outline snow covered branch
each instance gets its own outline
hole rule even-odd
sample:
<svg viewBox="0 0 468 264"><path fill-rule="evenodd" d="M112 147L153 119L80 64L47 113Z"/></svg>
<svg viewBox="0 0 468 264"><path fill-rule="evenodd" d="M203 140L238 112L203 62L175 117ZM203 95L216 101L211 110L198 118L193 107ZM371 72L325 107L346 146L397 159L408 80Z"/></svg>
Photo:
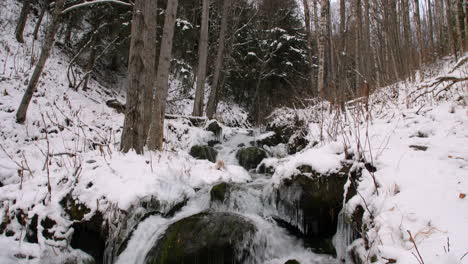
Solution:
<svg viewBox="0 0 468 264"><path fill-rule="evenodd" d="M66 14L71 11L75 9L92 5L97 4L107 3L124 5L125 6L133 6L133 4L118 0L96 0L92 1L86 2L80 4L74 5L65 9L62 13L62 15Z"/></svg>

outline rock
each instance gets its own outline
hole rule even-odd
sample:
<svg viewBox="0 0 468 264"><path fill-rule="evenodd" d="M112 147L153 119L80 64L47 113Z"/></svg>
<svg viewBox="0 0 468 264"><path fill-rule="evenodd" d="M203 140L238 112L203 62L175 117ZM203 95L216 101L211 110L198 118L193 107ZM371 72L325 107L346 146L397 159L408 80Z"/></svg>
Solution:
<svg viewBox="0 0 468 264"><path fill-rule="evenodd" d="M108 234L106 233L106 229L103 225L104 221L103 216L100 212L96 212L91 218L90 220L86 221L76 222L71 225L74 231L71 239L70 246L75 249L79 249L85 252L90 255L94 258L96 264L104 263L104 253Z"/></svg>
<svg viewBox="0 0 468 264"><path fill-rule="evenodd" d="M61 206L63 207L65 212L69 215L71 221L72 220L76 220L81 221L84 217L87 214L91 212L92 211L83 204L74 199L73 198L71 194L67 194L60 202Z"/></svg>
<svg viewBox="0 0 468 264"><path fill-rule="evenodd" d="M258 168L257 173L263 174L272 175L275 173L275 167L271 166L267 166L265 163L261 163L259 167Z"/></svg>
<svg viewBox="0 0 468 264"><path fill-rule="evenodd" d="M273 146L275 146L281 143L284 143L281 137L277 133L273 132L268 136L267 136L260 140L257 140L255 143L259 146L264 146L264 145L272 147Z"/></svg>
<svg viewBox="0 0 468 264"><path fill-rule="evenodd" d="M213 147L221 143L220 141L216 140L211 140L209 141L208 142L208 146Z"/></svg>
<svg viewBox="0 0 468 264"><path fill-rule="evenodd" d="M334 254L334 249L330 242L337 229L338 215L343 205L344 186L347 181L347 176L351 169L351 164L344 164L342 169L339 172L326 175L322 175L316 172L309 166L302 166L298 169L302 170L306 175L300 174L290 179L283 180L277 190L275 199L279 214L275 219L281 226L285 227L294 234L300 233L300 236L305 240L306 244L321 253ZM350 187L347 194L346 200L355 195L355 189ZM359 177L360 172L355 171L350 173L355 180Z"/></svg>
<svg viewBox="0 0 468 264"><path fill-rule="evenodd" d="M41 221L41 225L43 228L42 234L45 239L52 240L56 240L54 237L54 231L52 230L53 228L57 223L56 221L48 217L47 217Z"/></svg>
<svg viewBox="0 0 468 264"><path fill-rule="evenodd" d="M190 153L191 156L197 159L206 160L208 160L212 162L216 162L216 157L218 153L217 152L214 148L209 146L196 145L191 148Z"/></svg>
<svg viewBox="0 0 468 264"><path fill-rule="evenodd" d="M262 160L266 158L267 156L265 151L257 147L246 147L248 148L243 148L238 151L236 155L236 157L238 160L240 165L246 169L247 170L254 169L260 164Z"/></svg>
<svg viewBox="0 0 468 264"><path fill-rule="evenodd" d="M111 108L115 109L118 113L125 113L126 109L126 106L117 100L116 99L112 99L107 101L106 100L106 105Z"/></svg>
<svg viewBox="0 0 468 264"><path fill-rule="evenodd" d="M289 149L288 154L290 154L291 155L301 151L307 147L309 145L309 141L305 138L302 136L297 136L293 138L289 141L288 148Z"/></svg>
<svg viewBox="0 0 468 264"><path fill-rule="evenodd" d="M207 131L210 131L214 133L217 138L221 138L222 132L222 128L217 121L214 120L210 122L206 128Z"/></svg>
<svg viewBox="0 0 468 264"><path fill-rule="evenodd" d="M425 151L429 148L427 146L415 145L410 145L409 147L415 150L416 151Z"/></svg>
<svg viewBox="0 0 468 264"><path fill-rule="evenodd" d="M291 259L287 261L283 264L300 264L300 262L294 259Z"/></svg>
<svg viewBox="0 0 468 264"><path fill-rule="evenodd" d="M210 193L211 201L213 202L224 202L229 194L231 187L228 183L224 182L211 187Z"/></svg>
<svg viewBox="0 0 468 264"><path fill-rule="evenodd" d="M199 263L222 264L228 263L237 264L242 264L250 257L250 253L248 249L250 239L256 231L255 226L246 219L239 215L231 213L211 212L203 212L180 220L170 226L162 237L151 249L145 259L145 264L194 264Z"/></svg>

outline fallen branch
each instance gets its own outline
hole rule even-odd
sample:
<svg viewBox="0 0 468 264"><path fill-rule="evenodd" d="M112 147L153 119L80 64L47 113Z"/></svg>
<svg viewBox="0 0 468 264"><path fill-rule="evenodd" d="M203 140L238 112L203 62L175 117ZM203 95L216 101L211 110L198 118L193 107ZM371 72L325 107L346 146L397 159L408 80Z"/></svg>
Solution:
<svg viewBox="0 0 468 264"><path fill-rule="evenodd" d="M425 95L431 93L435 92L438 86L443 83L446 82L451 82L451 83L442 89L438 91L437 91L436 95L440 94L443 91L449 90L454 84L461 82L468 81L468 77L461 77L461 78L453 76L440 76L435 79L435 81L430 84L421 87L417 90L420 90L424 88L429 88L433 87L433 89L424 92L415 97L412 101L412 103L416 102L416 100Z"/></svg>

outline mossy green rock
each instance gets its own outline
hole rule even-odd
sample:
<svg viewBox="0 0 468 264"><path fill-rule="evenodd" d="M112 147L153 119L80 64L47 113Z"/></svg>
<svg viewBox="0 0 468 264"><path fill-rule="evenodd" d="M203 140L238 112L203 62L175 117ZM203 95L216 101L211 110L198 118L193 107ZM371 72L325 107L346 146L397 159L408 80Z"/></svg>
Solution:
<svg viewBox="0 0 468 264"><path fill-rule="evenodd" d="M212 187L211 191L210 189L210 193L211 201L214 202L224 202L228 195L231 188L231 186L227 183L223 182Z"/></svg>
<svg viewBox="0 0 468 264"><path fill-rule="evenodd" d="M248 148L243 148L241 149L237 152L236 157L238 160L240 165L246 169L247 170L254 169L260 164L262 160L266 158L267 156L265 151L259 148L255 147L246 147Z"/></svg>
<svg viewBox="0 0 468 264"><path fill-rule="evenodd" d="M183 219L171 225L159 241L151 249L145 259L145 264L197 264L201 263L214 264L242 264L250 257L249 252L247 249L250 239L254 234L256 230L253 224L246 219L239 215L231 213L211 212L204 212Z"/></svg>
<svg viewBox="0 0 468 264"><path fill-rule="evenodd" d="M208 160L212 162L216 162L217 151L213 148L209 146L196 145L191 148L190 153L191 156L197 159L206 160Z"/></svg>

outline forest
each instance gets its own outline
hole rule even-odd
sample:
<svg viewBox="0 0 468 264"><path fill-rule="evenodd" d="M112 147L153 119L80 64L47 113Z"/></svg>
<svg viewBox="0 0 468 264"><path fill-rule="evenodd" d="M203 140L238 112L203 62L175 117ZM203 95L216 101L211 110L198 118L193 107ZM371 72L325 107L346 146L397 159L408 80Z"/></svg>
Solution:
<svg viewBox="0 0 468 264"><path fill-rule="evenodd" d="M427 263L468 264L468 33L468 1L462 0L4 0L0 1L0 131L0 263L128 264L300 264Z"/></svg>

